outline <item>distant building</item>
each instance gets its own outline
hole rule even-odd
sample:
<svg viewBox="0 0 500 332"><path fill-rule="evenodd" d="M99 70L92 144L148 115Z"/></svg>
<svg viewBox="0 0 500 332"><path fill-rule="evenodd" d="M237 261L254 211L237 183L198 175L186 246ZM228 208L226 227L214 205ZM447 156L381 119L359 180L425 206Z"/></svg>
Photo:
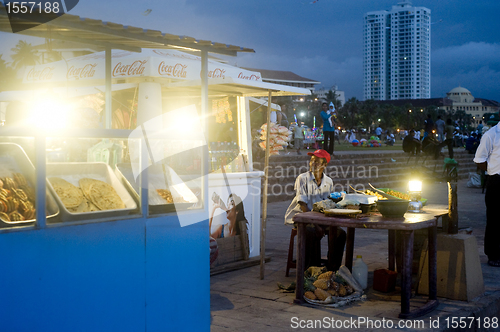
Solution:
<svg viewBox="0 0 500 332"><path fill-rule="evenodd" d="M314 92L314 85L320 84L321 82L306 78L300 76L292 72L288 71L282 71L262 69L248 68L243 68L252 71L261 72L262 80L265 82L291 86L297 87L306 88Z"/></svg>
<svg viewBox="0 0 500 332"><path fill-rule="evenodd" d="M391 11L377 11L369 12L364 15L364 29L363 33L364 47L363 61L364 71L364 81L363 92L364 100L372 99L377 100L422 99L430 98L430 46L431 42L430 33L430 10L424 7L413 7L410 1L403 1L392 7Z"/></svg>
<svg viewBox="0 0 500 332"><path fill-rule="evenodd" d="M340 101L342 107L346 102L345 97L345 92L343 91L338 90L338 86L334 85L329 89L327 89L323 87L320 89L314 90L313 92L317 97L320 100L326 101L329 91L331 91L335 93L336 98Z"/></svg>
<svg viewBox="0 0 500 332"><path fill-rule="evenodd" d="M397 106L403 106L409 104L411 104L414 111L422 110L431 105L448 112L462 110L473 117L473 123L477 125L481 119L484 123L484 113L497 113L500 109L500 103L497 101L480 98L475 98L468 89L459 86L449 91L446 95L446 97L440 98L418 99L411 99L389 100L377 101L378 104L389 104Z"/></svg>

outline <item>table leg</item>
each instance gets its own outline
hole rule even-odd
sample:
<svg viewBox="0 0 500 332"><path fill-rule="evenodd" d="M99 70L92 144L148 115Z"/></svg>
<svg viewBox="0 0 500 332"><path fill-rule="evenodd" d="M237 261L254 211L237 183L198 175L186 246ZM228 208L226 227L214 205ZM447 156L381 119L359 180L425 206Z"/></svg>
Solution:
<svg viewBox="0 0 500 332"><path fill-rule="evenodd" d="M304 302L303 298L304 292L304 280L305 258L305 254L306 248L305 244L306 238L306 224L298 223L297 228L297 236L298 246L296 262L296 297L294 303L298 304L302 304Z"/></svg>
<svg viewBox="0 0 500 332"><path fill-rule="evenodd" d="M412 279L412 272L413 250L414 231L412 230L410 231L401 231L402 241L402 270L401 293L401 315L408 314L410 311L411 285Z"/></svg>
<svg viewBox="0 0 500 332"><path fill-rule="evenodd" d="M332 261L334 257L335 241L336 241L337 231L337 227L335 226L330 226L329 228L328 241L328 253L327 257L328 257L327 267L329 271L334 271L334 265Z"/></svg>
<svg viewBox="0 0 500 332"><path fill-rule="evenodd" d="M345 266L350 270L348 271L352 272L353 256L354 241L355 235L355 228L347 228L346 250L345 261Z"/></svg>
<svg viewBox="0 0 500 332"><path fill-rule="evenodd" d="M429 284L429 300L437 300L437 226L428 228L428 250L429 264L428 268L429 278L428 282Z"/></svg>
<svg viewBox="0 0 500 332"><path fill-rule="evenodd" d="M399 318L409 319L422 316L431 312L438 306L439 302L437 298L437 229L436 225L428 228L428 241L429 245L428 249L429 261L429 299L426 304L413 311L409 312L409 297L411 294L411 272L412 254L408 255L409 250L413 251L413 235L409 236L407 231L404 232L404 256L403 260L404 268L402 276L402 292L401 313L399 314ZM409 265L407 259L409 255Z"/></svg>
<svg viewBox="0 0 500 332"><path fill-rule="evenodd" d="M394 230L388 230L388 243L389 249L388 247L389 261L389 270L394 271L395 271L395 248L396 242L395 238L396 238L395 232L397 232Z"/></svg>

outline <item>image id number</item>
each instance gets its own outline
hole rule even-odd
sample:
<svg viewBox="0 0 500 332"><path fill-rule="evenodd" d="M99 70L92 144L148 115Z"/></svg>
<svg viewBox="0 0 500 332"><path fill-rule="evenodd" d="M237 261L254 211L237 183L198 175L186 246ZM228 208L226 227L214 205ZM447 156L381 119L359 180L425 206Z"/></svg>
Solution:
<svg viewBox="0 0 500 332"><path fill-rule="evenodd" d="M13 2L15 1L7 2L6 0L5 4L6 10L8 14L27 14L36 13L40 14L43 13L48 14L52 13L59 14L61 10L59 2L49 2L51 1L43 2L40 1L36 2Z"/></svg>
<svg viewBox="0 0 500 332"><path fill-rule="evenodd" d="M447 328L457 329L458 328L472 328L475 324L479 328L491 329L490 328L496 329L499 327L498 318L496 317L491 318L489 317L450 317L445 318Z"/></svg>

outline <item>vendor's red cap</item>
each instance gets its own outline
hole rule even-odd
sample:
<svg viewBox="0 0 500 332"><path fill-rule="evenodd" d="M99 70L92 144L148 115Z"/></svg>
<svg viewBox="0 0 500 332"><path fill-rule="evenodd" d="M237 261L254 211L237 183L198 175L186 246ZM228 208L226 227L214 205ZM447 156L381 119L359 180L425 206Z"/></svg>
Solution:
<svg viewBox="0 0 500 332"><path fill-rule="evenodd" d="M310 156L314 155L315 156L321 158L325 158L328 164L330 162L331 158L330 154L326 151L322 149L319 149L313 152L308 152L307 154Z"/></svg>

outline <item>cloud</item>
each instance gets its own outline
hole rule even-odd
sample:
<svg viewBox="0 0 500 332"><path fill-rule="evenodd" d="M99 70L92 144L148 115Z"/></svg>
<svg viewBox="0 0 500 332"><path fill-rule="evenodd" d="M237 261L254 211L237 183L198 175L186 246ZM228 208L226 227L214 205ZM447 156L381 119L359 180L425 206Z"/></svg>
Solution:
<svg viewBox="0 0 500 332"><path fill-rule="evenodd" d="M446 92L459 85L468 89L476 97L496 100L500 102L500 93L498 87L500 80L500 59L497 54L500 54L500 44L495 43L475 42L470 42L462 45L442 48L432 52L431 59L431 86L432 95L436 97L440 97L444 96Z"/></svg>
<svg viewBox="0 0 500 332"><path fill-rule="evenodd" d="M341 61L334 61L327 56L319 55L310 57L306 56L298 57L294 54L281 55L275 54L268 54L264 52L263 54L243 54L238 56L236 64L241 67L286 71L290 71L298 75L317 81L322 82L316 88L324 87L329 89L333 85L337 85L339 90L346 92L346 98L354 96L361 100L362 96L362 86L363 82L362 63L362 58L355 57L347 58Z"/></svg>

